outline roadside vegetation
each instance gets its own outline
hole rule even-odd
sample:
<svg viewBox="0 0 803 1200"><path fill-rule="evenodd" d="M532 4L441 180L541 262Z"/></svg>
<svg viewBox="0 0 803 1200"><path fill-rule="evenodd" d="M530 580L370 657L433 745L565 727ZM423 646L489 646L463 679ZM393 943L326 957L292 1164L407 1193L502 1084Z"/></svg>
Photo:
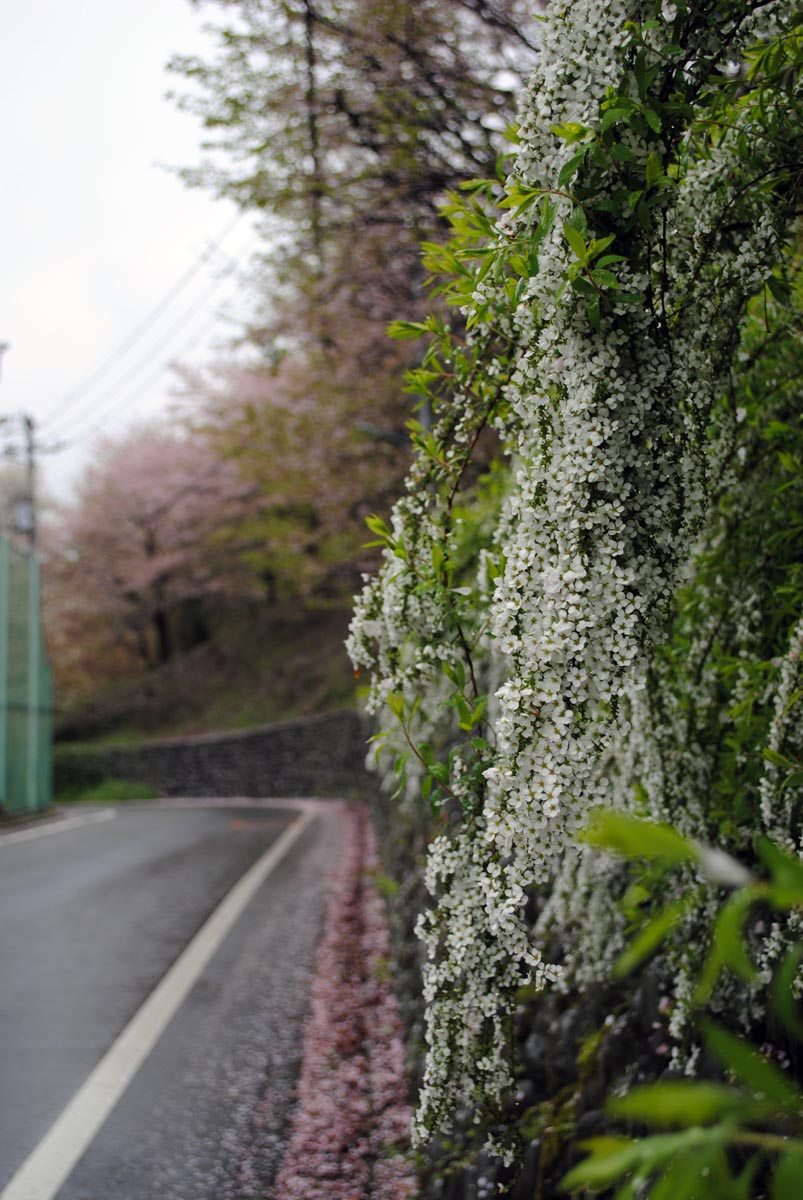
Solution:
<svg viewBox="0 0 803 1200"><path fill-rule="evenodd" d="M355 664L370 675L378 761L394 797L396 821L413 828L433 816L425 877L428 895L416 929L425 946L425 1064L414 1129L420 1147L442 1141L458 1173L461 1144L473 1143L474 1185L551 1196L587 1131L592 1158L564 1184L632 1200L642 1197L790 1196L799 1165L796 1122L749 1100L800 1096L767 1062L799 1067L793 1036L776 1028L771 983L799 998L800 896L795 868L800 856L803 746L800 392L803 31L800 13L786 5L732 1L672 5L576 0L549 7L534 75L525 94L514 170L468 184L448 205L453 238L425 253L437 288L466 322L397 322L397 337L426 340L422 365L409 380L428 400L435 420L412 427L416 453L404 493L389 516L371 522L385 560L358 600L349 646ZM581 835L601 805L636 823L628 853L650 859L651 832L676 849L677 873L635 878ZM661 1082L606 1111L643 1124L696 1125L712 1128L629 1146L612 1133L603 1101L647 1080ZM617 962L635 933L631 961L651 960L646 983L617 980ZM668 1085L684 1079L723 1079L743 1083L746 1095ZM715 1100L706 1120L680 1110L706 1093ZM738 1129L749 1109L763 1133Z"/></svg>

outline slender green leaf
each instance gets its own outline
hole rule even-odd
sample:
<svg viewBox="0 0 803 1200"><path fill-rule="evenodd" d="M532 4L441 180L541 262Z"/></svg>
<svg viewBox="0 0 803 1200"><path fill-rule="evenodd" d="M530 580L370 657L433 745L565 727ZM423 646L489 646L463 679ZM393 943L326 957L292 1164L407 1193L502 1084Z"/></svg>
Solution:
<svg viewBox="0 0 803 1200"><path fill-rule="evenodd" d="M698 979L693 995L693 1004L703 1005L711 996L722 973L727 967L747 983L753 982L757 975L757 971L745 948L743 931L746 918L756 896L754 889L743 888L732 896L719 912L713 928L709 953Z"/></svg>
<svg viewBox="0 0 803 1200"><path fill-rule="evenodd" d="M606 132L613 124L627 119L630 114L630 110L622 107L609 109L604 113L601 123L601 132Z"/></svg>
<svg viewBox="0 0 803 1200"><path fill-rule="evenodd" d="M795 982L799 975L801 963L803 959L803 943L797 943L784 956L773 980L772 990L773 1002L775 1010L787 1029L798 1041L803 1042L803 1021L796 1003L793 990Z"/></svg>
<svg viewBox="0 0 803 1200"><path fill-rule="evenodd" d="M772 1179L770 1196L772 1200L799 1200L803 1194L803 1162L801 1155L803 1148L798 1142L798 1153L786 1153L778 1159Z"/></svg>
<svg viewBox="0 0 803 1200"><path fill-rule="evenodd" d="M615 964L613 973L616 978L624 978L649 958L675 927L689 908L693 898L688 896L676 901L650 919L642 927Z"/></svg>
<svg viewBox="0 0 803 1200"><path fill-rule="evenodd" d="M558 175L558 187L564 187L570 183L588 153L589 147L589 143L584 143L581 150L565 163Z"/></svg>
<svg viewBox="0 0 803 1200"><path fill-rule="evenodd" d="M698 1200L733 1200L734 1181L721 1145L697 1147L689 1152L675 1157L664 1169L649 1193L650 1200Z"/></svg>
<svg viewBox="0 0 803 1200"><path fill-rule="evenodd" d="M777 766L786 768L791 770L796 769L799 765L780 753L769 747L765 747L762 751L763 757L772 764Z"/></svg>
<svg viewBox="0 0 803 1200"><path fill-rule="evenodd" d="M582 234L570 224L566 222L563 227L564 235L572 251L580 262L585 263L588 261L588 251Z"/></svg>
<svg viewBox="0 0 803 1200"><path fill-rule="evenodd" d="M749 1104L749 1098L732 1087L711 1082L696 1082L688 1080L667 1080L637 1087L626 1094L609 1102L606 1107L613 1116L657 1126L672 1126L705 1125L743 1109Z"/></svg>
<svg viewBox="0 0 803 1200"><path fill-rule="evenodd" d="M784 1109L799 1112L803 1107L803 1096L780 1068L760 1054L751 1043L710 1021L703 1021L702 1028L706 1043L726 1069L748 1088L757 1099L765 1099Z"/></svg>
<svg viewBox="0 0 803 1200"><path fill-rule="evenodd" d="M693 843L668 825L644 820L619 812L608 810L599 810L594 813L590 824L579 836L581 840L600 848L609 850L628 858L646 859L669 865L696 861L699 853Z"/></svg>
<svg viewBox="0 0 803 1200"><path fill-rule="evenodd" d="M656 1170L677 1154L687 1154L698 1146L719 1142L722 1132L717 1128L694 1127L683 1131L656 1135L632 1141L622 1138L618 1148L613 1145L615 1138L594 1139L581 1143L581 1148L590 1150L589 1157L573 1168L561 1182L561 1190L570 1190L582 1187L597 1189L614 1184L628 1173L641 1168Z"/></svg>
<svg viewBox="0 0 803 1200"><path fill-rule="evenodd" d="M769 899L774 906L781 910L803 905L803 863L798 858L787 853L764 836L756 838L756 850L771 874L771 881L769 885Z"/></svg>

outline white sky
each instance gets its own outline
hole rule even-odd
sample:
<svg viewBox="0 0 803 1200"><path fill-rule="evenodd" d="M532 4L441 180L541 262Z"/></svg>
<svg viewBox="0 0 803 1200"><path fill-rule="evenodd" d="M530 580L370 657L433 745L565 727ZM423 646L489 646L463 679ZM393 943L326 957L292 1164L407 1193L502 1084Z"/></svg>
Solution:
<svg viewBox="0 0 803 1200"><path fill-rule="evenodd" d="M196 165L202 132L198 121L163 97L168 87L181 85L163 69L172 52L203 52L210 45L202 26L215 10L194 10L187 0L30 0L5 6L0 54L0 113L2 186L0 190L0 341L11 343L2 365L0 413L31 412L44 443L77 438L76 448L40 458L45 491L63 496L88 460L99 429L114 436L130 422L166 410L172 383L166 361L204 362L236 329L236 317L248 312L248 298L231 269L233 259L245 267L252 244L249 221L242 219L130 351L67 410L54 415L132 334L235 218L235 206L189 188L157 164Z"/></svg>

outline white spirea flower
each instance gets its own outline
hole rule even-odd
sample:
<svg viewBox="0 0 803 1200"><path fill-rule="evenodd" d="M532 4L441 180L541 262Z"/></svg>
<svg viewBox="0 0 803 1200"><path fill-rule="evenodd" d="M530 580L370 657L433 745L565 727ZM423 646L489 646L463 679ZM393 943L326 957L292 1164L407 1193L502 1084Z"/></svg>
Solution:
<svg viewBox="0 0 803 1200"><path fill-rule="evenodd" d="M588 961L598 966L621 946L622 934L604 896L612 894L617 869L576 851L574 836L596 804L629 805L626 785L644 777L656 816L666 798L665 773L656 742L633 732L651 721L647 683L651 657L725 461L732 431L710 436L712 413L729 384L728 348L746 300L763 281L776 258L786 214L771 192L750 193L750 218L736 248L718 233L725 215L750 184L738 140L749 133L749 118L690 163L681 164L661 217L668 232L658 248L655 230L630 230L631 259L615 268L624 290L645 295L643 304L611 300L596 323L590 320L584 296L565 284L575 256L563 231L576 202L558 180L578 147L556 135L554 126L572 122L598 130L608 89L628 86L626 22L656 21L647 46L670 40L668 6L639 0L562 0L549 6L538 67L522 105L521 141L515 168L517 184L550 195L556 218L538 245L538 268L509 305L504 282L487 273L475 290L476 315L490 312L514 347L508 363L488 362L486 379L503 390L505 409L483 411L477 391L458 393L434 432L448 437L449 459L437 469L457 468L483 422L492 418L512 460L511 482L493 538L503 569L493 580L485 556L470 596L449 591L431 567L434 547L448 551L452 528L449 490L435 485L431 461L419 454L393 518L393 539L381 570L358 597L348 645L353 661L373 671L368 709L378 713L390 693L403 697L408 709L423 695L410 740L450 740L443 669L465 662L464 628L476 603L485 610L472 652L486 688L494 762L472 777L459 757L450 784L466 815L453 833L431 843L426 881L435 903L418 924L429 955L425 978L428 1055L416 1126L419 1139L449 1126L456 1108L474 1098L492 1107L510 1086L509 1023L517 990L527 981L541 986L560 977L535 940L549 927L583 927L568 965L580 978L582 951L606 942ZM738 49L702 27L699 44L686 47L688 63L727 61ZM554 888L535 932L525 920L526 890L551 880ZM644 165L656 149L655 136L628 129L621 134L632 160ZM532 212L505 217L496 247L501 264L511 239L526 233ZM589 203L599 217L610 211L604 191ZM411 779L420 780L424 768L410 756ZM490 329L479 316L469 342ZM611 160L610 191L618 187L617 164ZM586 242L606 232L588 227Z"/></svg>

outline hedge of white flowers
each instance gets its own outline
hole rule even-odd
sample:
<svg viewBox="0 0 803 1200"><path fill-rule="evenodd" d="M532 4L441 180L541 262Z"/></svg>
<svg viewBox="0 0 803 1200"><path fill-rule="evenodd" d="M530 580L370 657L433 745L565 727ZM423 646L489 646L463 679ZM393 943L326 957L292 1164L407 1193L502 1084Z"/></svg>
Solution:
<svg viewBox="0 0 803 1200"><path fill-rule="evenodd" d="M544 25L539 64L521 106L519 141L498 217L490 216L493 185L479 183L451 206L453 242L427 251L446 298L462 310L453 330L435 316L422 328L398 323L398 336L429 332L430 347L410 389L429 396L435 424L411 422L417 453L406 491L389 520L370 522L383 548L383 565L358 598L348 646L355 666L370 671L369 710L384 715L378 749L395 757L398 805L431 804L441 826L430 847L426 878L433 902L418 924L429 955L425 979L428 1057L416 1124L419 1140L450 1126L455 1110L497 1113L512 1084L511 1019L522 985L573 987L603 974L622 939L615 868L579 847L576 835L597 805L612 805L678 823L696 836L710 832L708 806L687 788L705 786L705 750L687 742L681 725L691 702L705 709L719 683L702 668L688 695L674 699L660 652L678 616L677 598L716 538L723 496L738 482L748 422L738 403L734 374L749 301L777 276L794 220L800 135L794 131L798 83L773 81L801 36L786 3L657 3L652 0L568 0L551 4ZM761 684L773 694L772 761L760 786L756 820L792 839L794 799L789 790L777 801L796 716L788 706L800 683L798 658L790 658ZM746 645L762 605L745 594L738 603ZM489 467L494 437L509 465ZM706 640L713 607L693 635ZM472 489L479 474L486 482L484 500ZM678 967L678 1015L684 986Z"/></svg>

